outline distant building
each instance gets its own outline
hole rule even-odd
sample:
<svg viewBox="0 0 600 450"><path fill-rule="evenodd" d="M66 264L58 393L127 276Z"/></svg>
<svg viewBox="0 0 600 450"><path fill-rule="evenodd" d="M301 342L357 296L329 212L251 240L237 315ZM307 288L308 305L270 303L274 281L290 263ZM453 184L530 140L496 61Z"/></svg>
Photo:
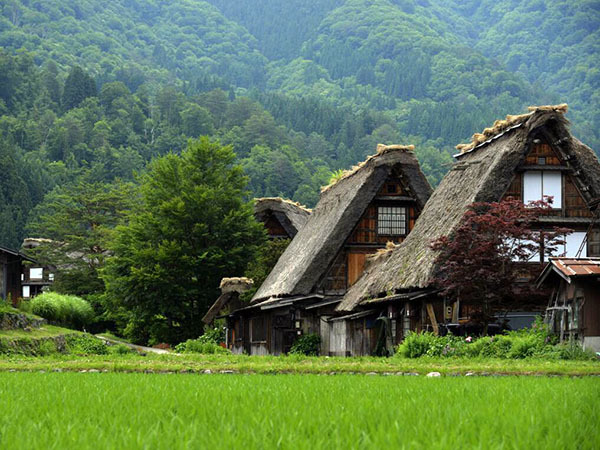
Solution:
<svg viewBox="0 0 600 450"><path fill-rule="evenodd" d="M19 298L27 299L38 294L44 286L51 284L53 278L51 274L37 263L35 260L18 251L3 247L0 247L0 297L4 300L11 299L12 304L16 304Z"/></svg>

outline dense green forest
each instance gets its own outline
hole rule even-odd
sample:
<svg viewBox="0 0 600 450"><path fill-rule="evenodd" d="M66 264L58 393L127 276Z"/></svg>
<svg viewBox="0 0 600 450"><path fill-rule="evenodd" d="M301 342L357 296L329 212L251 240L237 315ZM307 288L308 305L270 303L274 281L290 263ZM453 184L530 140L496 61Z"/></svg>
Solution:
<svg viewBox="0 0 600 450"><path fill-rule="evenodd" d="M273 2L268 0L198 1L118 0L107 4L93 0L6 0L0 7L0 65L0 149L4 171L0 200L0 243L18 247L33 207L56 186L73 182L85 172L97 181L132 180L153 157L183 150L188 138L206 134L232 146L249 177L253 195L282 195L312 206L318 198L318 186L327 182L331 171L350 166L371 153L378 142L416 143L424 170L434 185L444 175L454 146L499 117L523 111L526 105L568 101L576 135L597 149L600 142L598 4L592 1L516 1L342 0Z"/></svg>
<svg viewBox="0 0 600 450"><path fill-rule="evenodd" d="M378 143L415 144L422 168L433 185L437 184L452 162L453 147L504 115L524 112L527 105L568 102L575 135L595 149L600 150L600 8L596 0L520 0L294 0L284 1L262 0L114 0L4 0L0 6L0 245L18 248L26 235L47 237L67 246L61 250L86 256L69 276L57 278L56 289L89 297L101 311L106 311L104 259L112 251L124 258L133 238L115 236L113 230L120 225L131 230L155 213L157 231L168 218L147 194L151 176L159 167L176 166L172 155L190 155L202 136L203 147L225 152L227 170L243 170L247 178L235 193L247 201L253 196L284 196L314 207L321 188L336 170L349 167L373 153ZM129 276L126 267L111 266L113 291ZM116 305L111 320L130 326L149 320L143 317L119 319ZM226 274L227 264L218 262L210 276L211 282ZM255 249L237 260L236 271L261 252ZM200 314L216 291L208 290L195 311ZM140 244L153 240L140 234L148 227L138 227ZM177 210L178 204L164 200L164 208ZM229 261L216 252L214 261ZM264 267L250 267L249 271L264 272Z"/></svg>

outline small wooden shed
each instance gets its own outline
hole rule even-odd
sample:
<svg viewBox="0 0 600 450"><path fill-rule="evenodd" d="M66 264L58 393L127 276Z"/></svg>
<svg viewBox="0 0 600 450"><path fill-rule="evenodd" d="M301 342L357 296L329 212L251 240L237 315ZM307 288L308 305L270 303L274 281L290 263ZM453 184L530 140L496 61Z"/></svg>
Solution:
<svg viewBox="0 0 600 450"><path fill-rule="evenodd" d="M600 353L600 258L552 258L538 279L538 286L546 286L551 287L553 291L546 312L545 320L554 332L560 336L560 340L579 340L586 347Z"/></svg>

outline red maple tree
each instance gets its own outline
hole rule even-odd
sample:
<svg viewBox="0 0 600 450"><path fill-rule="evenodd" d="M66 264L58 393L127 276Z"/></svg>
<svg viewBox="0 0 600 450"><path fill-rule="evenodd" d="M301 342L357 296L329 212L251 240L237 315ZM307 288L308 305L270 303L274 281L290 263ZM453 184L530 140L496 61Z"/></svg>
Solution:
<svg viewBox="0 0 600 450"><path fill-rule="evenodd" d="M517 283L522 275L525 261L539 260L540 251L546 256L556 253L557 246L564 244L563 235L573 230L555 228L541 231L533 226L541 215L547 214L550 202L537 202L524 205L518 200L509 199L499 202L471 204L464 215L459 228L451 236L444 236L432 242L432 248L440 252L437 258L438 268L434 282L447 298L476 306L481 310L480 318L487 331L487 324L491 322L492 304L502 302L511 303L514 299L532 294L532 283Z"/></svg>

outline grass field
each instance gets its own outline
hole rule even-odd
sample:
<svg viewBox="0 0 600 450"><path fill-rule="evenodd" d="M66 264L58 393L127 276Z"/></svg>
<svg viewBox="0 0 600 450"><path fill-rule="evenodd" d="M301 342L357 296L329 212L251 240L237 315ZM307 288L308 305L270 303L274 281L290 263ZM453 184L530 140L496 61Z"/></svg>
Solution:
<svg viewBox="0 0 600 450"><path fill-rule="evenodd" d="M600 379L594 378L502 377L498 378L448 378L292 375L284 376L262 375L215 375L211 376L101 373L0 373L0 402L3 412L0 416L0 447L29 449L146 448L168 449L199 448L257 449L270 448L301 449L337 448L552 449L592 449L600 447Z"/></svg>
<svg viewBox="0 0 600 450"><path fill-rule="evenodd" d="M47 371L58 370L65 371L98 370L114 372L202 372L207 369L216 372L227 370L242 373L269 374L280 373L314 374L345 373L382 373L411 372L425 374L431 371L437 371L448 375L472 372L479 374L505 374L524 375L531 374L554 375L600 375L600 361L570 361L535 359L512 360L493 358L426 358L409 359L396 357L389 358L365 357L344 358L340 357L269 356L178 354L157 355L151 354L144 356L131 354L129 355L91 355L87 356L67 355L57 355L40 357L6 356L0 359L0 371Z"/></svg>

